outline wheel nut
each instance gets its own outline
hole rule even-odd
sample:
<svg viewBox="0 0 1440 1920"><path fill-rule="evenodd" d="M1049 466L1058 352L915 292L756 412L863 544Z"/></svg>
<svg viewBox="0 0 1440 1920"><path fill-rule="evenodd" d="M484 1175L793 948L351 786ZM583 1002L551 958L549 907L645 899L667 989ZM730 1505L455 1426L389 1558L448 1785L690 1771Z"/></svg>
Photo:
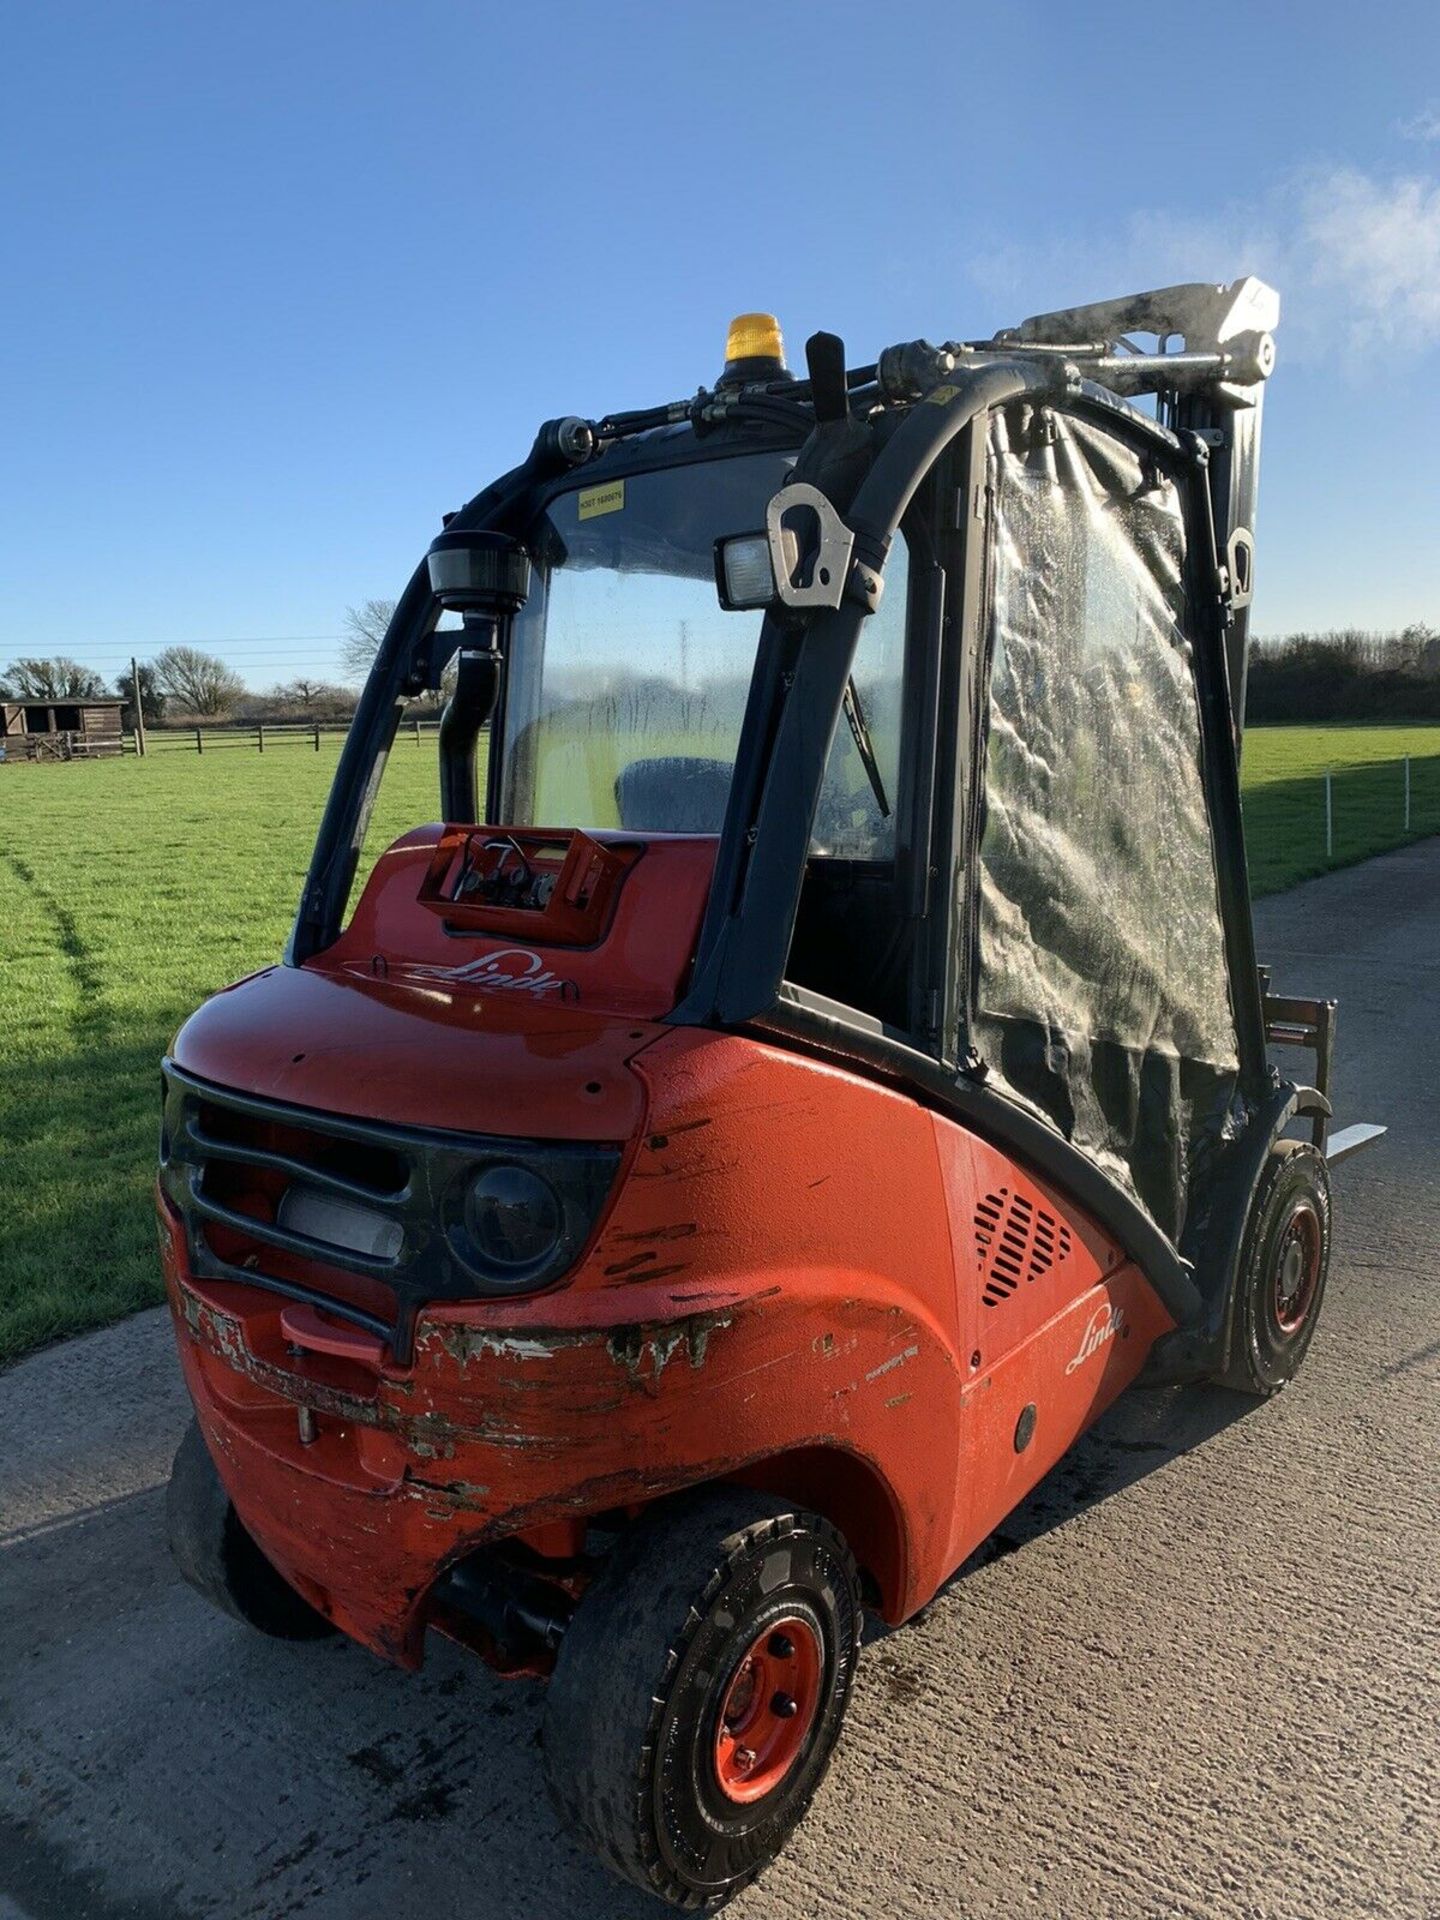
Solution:
<svg viewBox="0 0 1440 1920"><path fill-rule="evenodd" d="M794 1656L795 1650L794 1642L786 1634L778 1632L771 1636L767 1649L771 1656L778 1659L788 1659Z"/></svg>
<svg viewBox="0 0 1440 1920"><path fill-rule="evenodd" d="M732 1757L734 1766L741 1771L749 1771L754 1765L757 1757L754 1751L745 1746L741 1746L736 1748Z"/></svg>
<svg viewBox="0 0 1440 1920"><path fill-rule="evenodd" d="M797 1701L791 1696L778 1690L773 1696L770 1704L772 1713L778 1718L787 1719L795 1716L798 1710Z"/></svg>

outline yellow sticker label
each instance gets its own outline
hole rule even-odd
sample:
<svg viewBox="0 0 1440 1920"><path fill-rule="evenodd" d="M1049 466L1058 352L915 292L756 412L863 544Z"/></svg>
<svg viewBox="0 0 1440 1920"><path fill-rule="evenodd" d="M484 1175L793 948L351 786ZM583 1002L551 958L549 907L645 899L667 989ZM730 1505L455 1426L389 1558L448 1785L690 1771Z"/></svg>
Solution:
<svg viewBox="0 0 1440 1920"><path fill-rule="evenodd" d="M580 490L578 497L578 519L582 521L623 510L625 503L625 480L619 481Z"/></svg>
<svg viewBox="0 0 1440 1920"><path fill-rule="evenodd" d="M932 390L926 397L929 404L944 405L954 398L959 391L958 387L954 385L941 385Z"/></svg>

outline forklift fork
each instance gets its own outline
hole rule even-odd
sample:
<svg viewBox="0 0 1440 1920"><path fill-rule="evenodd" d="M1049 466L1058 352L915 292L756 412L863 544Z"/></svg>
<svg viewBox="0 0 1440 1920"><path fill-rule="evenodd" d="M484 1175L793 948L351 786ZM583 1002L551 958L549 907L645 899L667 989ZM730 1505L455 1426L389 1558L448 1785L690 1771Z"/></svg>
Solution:
<svg viewBox="0 0 1440 1920"><path fill-rule="evenodd" d="M1262 965L1259 970L1266 1040L1272 1045L1307 1048L1316 1054L1314 1086L1299 1088L1298 1114L1309 1119L1312 1143L1333 1166L1376 1142L1388 1131L1384 1125L1357 1122L1332 1134L1329 1127L1334 1113L1329 1093L1337 1017L1337 1001L1272 994L1270 987L1270 967Z"/></svg>

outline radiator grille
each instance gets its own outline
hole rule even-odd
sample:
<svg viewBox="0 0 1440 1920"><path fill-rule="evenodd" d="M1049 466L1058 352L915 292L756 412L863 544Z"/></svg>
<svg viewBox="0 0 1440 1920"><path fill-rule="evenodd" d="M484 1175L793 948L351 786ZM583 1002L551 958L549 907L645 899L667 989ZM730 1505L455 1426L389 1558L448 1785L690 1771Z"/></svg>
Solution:
<svg viewBox="0 0 1440 1920"><path fill-rule="evenodd" d="M984 1195L977 1204L974 1219L976 1253L982 1280L982 1300L989 1307L1002 1306L1022 1285L1040 1279L1068 1257L1073 1242L1069 1228L1047 1210L1005 1186Z"/></svg>

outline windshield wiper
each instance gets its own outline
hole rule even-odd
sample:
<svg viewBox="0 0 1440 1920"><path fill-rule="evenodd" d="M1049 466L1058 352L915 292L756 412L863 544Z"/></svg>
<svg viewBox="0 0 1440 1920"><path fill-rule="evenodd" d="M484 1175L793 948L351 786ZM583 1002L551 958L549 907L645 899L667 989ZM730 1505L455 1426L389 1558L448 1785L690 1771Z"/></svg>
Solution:
<svg viewBox="0 0 1440 1920"><path fill-rule="evenodd" d="M846 719L882 817L888 820L891 810L885 786L854 679L852 674L847 681L843 704Z"/></svg>

